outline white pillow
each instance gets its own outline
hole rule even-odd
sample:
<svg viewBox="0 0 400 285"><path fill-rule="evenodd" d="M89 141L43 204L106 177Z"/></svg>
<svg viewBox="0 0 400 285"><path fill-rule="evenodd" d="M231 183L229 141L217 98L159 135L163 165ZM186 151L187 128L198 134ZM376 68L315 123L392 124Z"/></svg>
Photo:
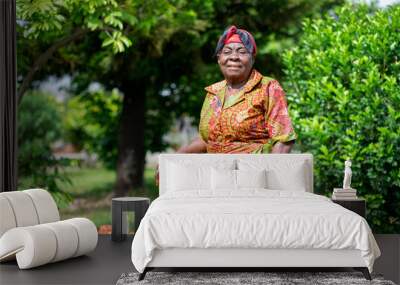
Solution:
<svg viewBox="0 0 400 285"><path fill-rule="evenodd" d="M267 172L267 189L279 190L300 191L305 192L307 186L304 168L301 164L297 164L295 167L288 169L272 169Z"/></svg>
<svg viewBox="0 0 400 285"><path fill-rule="evenodd" d="M236 190L236 170L219 169L213 168L212 167L211 174L211 189L216 190L220 189L229 190Z"/></svg>
<svg viewBox="0 0 400 285"><path fill-rule="evenodd" d="M173 162L169 160L166 165L167 177L167 191L174 191L197 190L211 190L211 169L217 168L218 169L225 169L227 170L235 168L236 164L235 160L228 161L222 160L218 160L213 162L209 165L203 165L199 163L195 163L189 160L178 160Z"/></svg>
<svg viewBox="0 0 400 285"><path fill-rule="evenodd" d="M224 170L212 168L211 173L211 188L214 190L237 190L243 188L266 188L266 170L253 170L249 171L245 170Z"/></svg>
<svg viewBox="0 0 400 285"><path fill-rule="evenodd" d="M309 187L309 180L306 174L306 161L295 161L284 159L271 161L256 159L248 160L238 159L238 170L255 170L266 169L266 179L267 183L266 188L274 190L302 191L306 191Z"/></svg>
<svg viewBox="0 0 400 285"><path fill-rule="evenodd" d="M267 173L265 169L261 170L236 170L237 180L237 188L267 188Z"/></svg>
<svg viewBox="0 0 400 285"><path fill-rule="evenodd" d="M189 167L184 165L173 163L168 163L168 178L167 183L169 191L181 191L197 189L210 189L210 175L211 167L205 167L191 166Z"/></svg>

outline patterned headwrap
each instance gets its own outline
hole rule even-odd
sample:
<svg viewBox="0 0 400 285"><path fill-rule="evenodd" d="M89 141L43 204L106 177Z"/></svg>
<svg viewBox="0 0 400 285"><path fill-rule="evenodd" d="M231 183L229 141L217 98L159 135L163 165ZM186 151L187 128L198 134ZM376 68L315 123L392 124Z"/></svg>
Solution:
<svg viewBox="0 0 400 285"><path fill-rule="evenodd" d="M255 41L253 36L248 31L241 29L237 29L236 26L229 26L231 27L227 28L219 39L215 52L215 56L216 55L221 51L225 44L234 43L242 43L245 47L249 53L253 54L255 57L257 50L257 49Z"/></svg>

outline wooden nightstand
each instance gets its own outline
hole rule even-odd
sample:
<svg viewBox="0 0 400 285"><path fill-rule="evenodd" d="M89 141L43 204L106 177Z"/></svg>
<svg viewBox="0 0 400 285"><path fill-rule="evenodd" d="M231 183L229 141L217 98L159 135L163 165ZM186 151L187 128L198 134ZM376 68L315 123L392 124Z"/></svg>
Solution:
<svg viewBox="0 0 400 285"><path fill-rule="evenodd" d="M357 199L346 200L342 200L332 199L333 202L338 204L345 208L354 212L365 218L366 216L366 203L365 199L359 198L355 198Z"/></svg>

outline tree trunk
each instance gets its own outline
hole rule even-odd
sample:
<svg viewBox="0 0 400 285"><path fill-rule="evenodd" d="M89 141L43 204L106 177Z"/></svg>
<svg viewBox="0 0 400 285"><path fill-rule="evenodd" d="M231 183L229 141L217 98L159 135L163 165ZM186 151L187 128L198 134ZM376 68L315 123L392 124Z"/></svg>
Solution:
<svg viewBox="0 0 400 285"><path fill-rule="evenodd" d="M114 193L114 197L126 196L130 190L143 187L143 180L145 160L145 153L146 153L144 141L145 119L145 86L144 82L130 82L121 86L121 90L124 94L123 104L120 124L117 169L117 178Z"/></svg>

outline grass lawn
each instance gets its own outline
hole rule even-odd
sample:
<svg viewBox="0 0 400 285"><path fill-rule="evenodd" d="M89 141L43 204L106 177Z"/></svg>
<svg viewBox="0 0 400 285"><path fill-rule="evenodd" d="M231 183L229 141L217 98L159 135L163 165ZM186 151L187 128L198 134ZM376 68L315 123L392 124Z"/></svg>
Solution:
<svg viewBox="0 0 400 285"><path fill-rule="evenodd" d="M102 208L97 208L89 209L85 208L83 209L69 210L68 208L60 209L60 213L61 217L62 220L67 219L78 217L84 217L89 219L94 222L97 228L98 228L102 225L111 225L111 208L109 207L100 207Z"/></svg>
<svg viewBox="0 0 400 285"><path fill-rule="evenodd" d="M66 219L74 217L85 217L93 221L97 227L106 224L111 224L111 203L112 193L116 175L115 171L102 168L76 168L67 170L67 174L72 183L61 183L60 188L70 194L74 200L68 207L61 208L60 212L62 219ZM146 168L144 176L144 188L129 192L129 196L143 196L148 197L152 200L158 196L158 188L155 184L154 177L155 170L151 168Z"/></svg>
<svg viewBox="0 0 400 285"><path fill-rule="evenodd" d="M115 171L102 168L75 168L67 170L67 175L71 181L71 183L62 183L60 186L61 189L70 194L75 198L99 197L103 197L112 191L114 184L116 175Z"/></svg>

